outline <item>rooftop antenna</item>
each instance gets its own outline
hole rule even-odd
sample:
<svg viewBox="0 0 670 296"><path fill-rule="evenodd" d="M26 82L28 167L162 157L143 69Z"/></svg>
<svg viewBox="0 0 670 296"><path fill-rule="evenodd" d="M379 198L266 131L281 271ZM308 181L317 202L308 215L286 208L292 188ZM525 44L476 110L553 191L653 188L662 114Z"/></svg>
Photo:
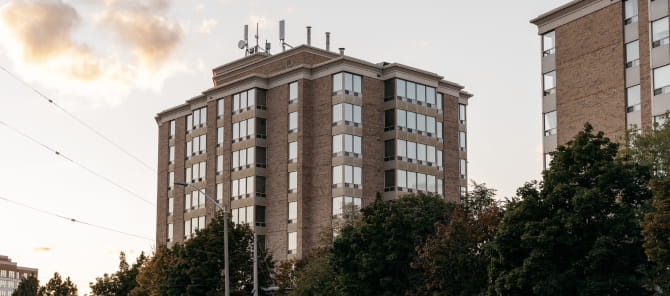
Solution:
<svg viewBox="0 0 670 296"><path fill-rule="evenodd" d="M307 31L307 45L311 46L311 26L308 26L306 27Z"/></svg>
<svg viewBox="0 0 670 296"><path fill-rule="evenodd" d="M255 39L256 41L255 52L258 52L259 46L258 39L259 41L259 25L257 21L256 26L256 30Z"/></svg>
<svg viewBox="0 0 670 296"><path fill-rule="evenodd" d="M279 39L282 46L282 50L285 51L287 46L291 48L293 48L294 47L285 42L285 20L280 20L279 23Z"/></svg>
<svg viewBox="0 0 670 296"><path fill-rule="evenodd" d="M245 50L245 55L246 57L249 53L248 44L248 25L244 25L244 33L243 37L244 39L239 41L238 43L238 47Z"/></svg>

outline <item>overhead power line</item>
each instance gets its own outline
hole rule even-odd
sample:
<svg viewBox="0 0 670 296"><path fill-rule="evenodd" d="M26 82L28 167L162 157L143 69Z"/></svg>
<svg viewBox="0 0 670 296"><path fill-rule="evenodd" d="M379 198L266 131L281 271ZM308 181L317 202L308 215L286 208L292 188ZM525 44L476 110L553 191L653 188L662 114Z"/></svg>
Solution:
<svg viewBox="0 0 670 296"><path fill-rule="evenodd" d="M42 213L48 215L59 218L67 220L72 222L82 224L104 230L138 238L146 240L153 241L153 239L143 236L134 234L119 230L104 226L94 224L77 219L65 216L51 212L31 206L0 196L0 200L3 200L10 203Z"/></svg>
<svg viewBox="0 0 670 296"><path fill-rule="evenodd" d="M39 96L58 109L67 115L75 121L101 138L113 146L117 149L133 159L152 172L157 173L156 169L145 162L124 148L84 121L57 103L51 98L45 94L41 92L31 85L16 75L11 72L6 68L0 64L0 69L1 69L14 79L37 94Z"/></svg>
<svg viewBox="0 0 670 296"><path fill-rule="evenodd" d="M155 207L155 204L136 193L99 173L63 154L59 151L45 144L33 137L23 132L1 120L0 121L0 125L4 126L18 134L28 139L34 143L41 146L46 149L54 153L58 156L70 162L92 174L103 180L124 191L148 204Z"/></svg>

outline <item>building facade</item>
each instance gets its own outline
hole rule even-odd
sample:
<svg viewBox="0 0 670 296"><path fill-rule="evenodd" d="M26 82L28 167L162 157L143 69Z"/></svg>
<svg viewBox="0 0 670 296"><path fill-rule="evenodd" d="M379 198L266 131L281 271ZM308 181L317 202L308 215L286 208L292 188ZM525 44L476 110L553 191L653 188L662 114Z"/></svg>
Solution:
<svg viewBox="0 0 670 296"><path fill-rule="evenodd" d="M11 261L11 259L7 256L0 255L0 296L11 296L13 292L18 286L21 280L30 276L31 275L37 278L38 274L38 270L34 268L30 268L18 266L17 263Z"/></svg>
<svg viewBox="0 0 670 296"><path fill-rule="evenodd" d="M549 161L548 153L573 138L586 122L591 123L596 131L603 131L611 139L622 140L627 130L649 127L655 122L664 123L664 115L670 108L670 26L668 22L668 0L580 0L569 2L530 21L538 27L541 38L541 72L543 84L542 102L545 166Z"/></svg>
<svg viewBox="0 0 670 296"><path fill-rule="evenodd" d="M378 191L388 200L410 192L434 193L455 200L467 186L466 106L470 95L459 85L445 80L439 75L399 64L383 63L375 64L325 50L305 45L273 55L257 53L213 69L213 87L183 104L161 112L155 117L159 126L157 220L157 244L163 245L183 242L208 223L215 213L215 205L190 188L175 186L175 182L191 183L229 209L234 223L248 223L259 237L259 242L271 251L275 259L299 258L319 243L324 233L331 233L350 205L358 208L373 202Z"/></svg>

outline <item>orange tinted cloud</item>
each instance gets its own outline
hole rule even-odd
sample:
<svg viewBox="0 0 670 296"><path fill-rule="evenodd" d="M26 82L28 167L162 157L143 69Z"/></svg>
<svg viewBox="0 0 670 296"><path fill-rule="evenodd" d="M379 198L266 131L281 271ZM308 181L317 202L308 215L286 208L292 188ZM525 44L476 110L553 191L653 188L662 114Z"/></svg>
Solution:
<svg viewBox="0 0 670 296"><path fill-rule="evenodd" d="M99 61L85 44L75 42L71 37L71 33L79 24L81 20L75 9L59 0L55 1L20 1L11 1L0 10L0 17L9 33L17 42L24 62L34 64L45 63L55 59L67 58L70 62L62 66L62 71L74 78L85 80L96 79L101 73Z"/></svg>
<svg viewBox="0 0 670 296"><path fill-rule="evenodd" d="M52 248L44 247L35 247L33 250L36 252L49 252L51 249Z"/></svg>

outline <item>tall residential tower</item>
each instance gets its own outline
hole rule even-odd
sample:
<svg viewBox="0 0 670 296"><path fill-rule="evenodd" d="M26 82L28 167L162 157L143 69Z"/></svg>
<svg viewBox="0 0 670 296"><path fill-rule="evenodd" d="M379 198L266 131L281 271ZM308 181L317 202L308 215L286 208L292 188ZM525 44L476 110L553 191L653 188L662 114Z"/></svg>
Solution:
<svg viewBox="0 0 670 296"><path fill-rule="evenodd" d="M161 112L156 117L159 128L157 243L161 245L183 242L208 223L215 213L215 206L191 188L175 186L175 182L187 182L203 189L225 207L230 208L234 223L246 223L253 227L262 242L278 260L300 257L318 244L323 233L333 231L346 205L365 206L373 202L378 191L387 201L409 192L424 192L437 194L455 200L467 186L466 107L470 95L461 86L433 73L394 63L372 63L328 51L304 45L276 54L256 53L213 69L213 87L183 104Z"/></svg>

